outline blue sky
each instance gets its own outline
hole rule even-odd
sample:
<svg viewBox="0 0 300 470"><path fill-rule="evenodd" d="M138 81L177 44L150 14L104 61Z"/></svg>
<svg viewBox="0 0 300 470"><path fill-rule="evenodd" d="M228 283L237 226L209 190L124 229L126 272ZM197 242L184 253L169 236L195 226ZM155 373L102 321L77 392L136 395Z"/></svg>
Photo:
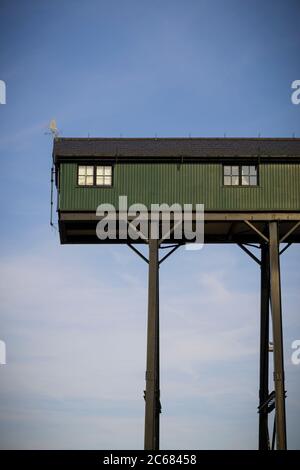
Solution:
<svg viewBox="0 0 300 470"><path fill-rule="evenodd" d="M147 270L143 262L125 247L60 246L57 233L49 228L49 179L52 145L50 136L45 134L50 119L56 118L62 136L258 136L300 136L300 107L291 104L291 82L300 78L299 1L257 1L219 0L85 1L30 1L2 0L0 6L1 28L0 78L7 85L7 105L0 105L0 196L2 217L0 263L1 301L0 338L7 344L7 366L0 366L0 439L2 448L143 448L145 350L147 291ZM238 247L210 246L198 252L177 252L162 266L161 279L162 394L161 439L163 448L253 448L257 447L259 269ZM300 338L299 247L294 245L282 257L283 308L288 399L287 404L289 448L299 448L300 403L299 399L300 367L291 363L291 341Z"/></svg>

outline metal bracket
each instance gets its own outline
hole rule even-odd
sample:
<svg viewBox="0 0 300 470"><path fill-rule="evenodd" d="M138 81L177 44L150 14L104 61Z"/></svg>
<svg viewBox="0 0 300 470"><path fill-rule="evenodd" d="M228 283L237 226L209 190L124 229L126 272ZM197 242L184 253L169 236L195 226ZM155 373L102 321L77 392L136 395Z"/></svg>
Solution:
<svg viewBox="0 0 300 470"><path fill-rule="evenodd" d="M172 248L170 251L159 260L159 265L164 261L174 252L181 246L183 245L181 244L176 244L178 245L173 245L164 247L160 247L160 249L165 249ZM149 260L136 248L132 245L133 244L127 243L128 247L132 249L136 254L148 264L149 264Z"/></svg>

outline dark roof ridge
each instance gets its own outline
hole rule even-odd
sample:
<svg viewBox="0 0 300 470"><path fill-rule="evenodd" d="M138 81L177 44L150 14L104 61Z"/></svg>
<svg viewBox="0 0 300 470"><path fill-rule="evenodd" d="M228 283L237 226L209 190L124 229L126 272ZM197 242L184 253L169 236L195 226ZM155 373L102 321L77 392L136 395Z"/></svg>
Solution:
<svg viewBox="0 0 300 470"><path fill-rule="evenodd" d="M77 141L75 140L96 141L108 140L110 141L114 140L127 141L139 141L148 140L152 141L171 140L186 140L184 141L193 140L219 140L224 141L235 140L239 140L246 141L244 140L259 141L296 141L300 140L300 137L56 137L55 140L57 141L64 140Z"/></svg>

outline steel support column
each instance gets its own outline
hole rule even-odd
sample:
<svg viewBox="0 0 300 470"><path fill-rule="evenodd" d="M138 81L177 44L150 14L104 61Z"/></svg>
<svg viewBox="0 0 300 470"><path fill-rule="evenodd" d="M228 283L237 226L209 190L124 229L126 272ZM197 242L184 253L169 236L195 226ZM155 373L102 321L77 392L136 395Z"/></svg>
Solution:
<svg viewBox="0 0 300 470"><path fill-rule="evenodd" d="M270 447L269 441L268 420L268 412L267 407L261 407L267 401L269 394L269 312L270 290L270 276L269 253L269 248L267 243L261 243L261 287L260 310L260 374L259 397L260 412L259 415L259 450L268 450Z"/></svg>
<svg viewBox="0 0 300 470"><path fill-rule="evenodd" d="M148 316L147 339L147 360L146 381L145 404L145 435L144 446L145 450L159 450L159 425L160 403L159 365L159 244L158 240L152 239L149 242L149 273L148 296Z"/></svg>
<svg viewBox="0 0 300 470"><path fill-rule="evenodd" d="M273 330L274 356L274 376L275 398L275 411L276 433L276 446L277 450L282 450L286 449L286 426L285 403L284 367L283 350L282 320L281 297L280 267L279 254L278 221L269 222L269 245L270 267L270 292Z"/></svg>

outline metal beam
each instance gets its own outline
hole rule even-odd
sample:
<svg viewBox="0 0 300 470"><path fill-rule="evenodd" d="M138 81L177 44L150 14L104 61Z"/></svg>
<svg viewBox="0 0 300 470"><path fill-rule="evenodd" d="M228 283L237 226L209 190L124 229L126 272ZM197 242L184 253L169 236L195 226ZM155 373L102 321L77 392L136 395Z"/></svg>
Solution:
<svg viewBox="0 0 300 470"><path fill-rule="evenodd" d="M226 221L230 222L239 221L241 222L246 220L259 222L274 221L276 220L294 222L300 221L300 212L255 212L251 211L245 212L231 212L227 211L219 212L209 212L205 211L204 216L204 221L213 221L217 222ZM97 221L101 220L101 217L97 216L95 212L77 212L59 211L59 219L69 221L77 220L88 221ZM128 220L132 220L135 218L128 216ZM116 218L118 221L118 211L116 214ZM195 215L192 215L192 219L195 220Z"/></svg>
<svg viewBox="0 0 300 470"><path fill-rule="evenodd" d="M260 409L259 414L259 450L269 450L270 446L269 441L268 418L268 408L261 406L267 402L269 394L269 311L270 289L270 276L269 253L269 249L268 244L261 244L261 278L260 317L260 362L259 405Z"/></svg>
<svg viewBox="0 0 300 470"><path fill-rule="evenodd" d="M245 243L242 245L246 246L250 246L257 249L260 249L260 246L256 244L249 243Z"/></svg>
<svg viewBox="0 0 300 470"><path fill-rule="evenodd" d="M270 267L270 291L272 318L273 330L274 356L274 378L275 396L276 404L275 408L276 428L276 446L277 450L285 450L287 446L286 437L286 424L285 401L284 369L283 346L282 321L281 292L280 270L279 249L278 222L269 222L269 234L270 240L269 245Z"/></svg>
<svg viewBox="0 0 300 470"><path fill-rule="evenodd" d="M230 225L230 227L228 231L226 236L228 239L229 240L233 239L232 238L234 228L236 224L237 223L233 222Z"/></svg>
<svg viewBox="0 0 300 470"><path fill-rule="evenodd" d="M266 241L268 242L269 240L266 236L251 223L247 220L244 220L245 223L254 231L262 238Z"/></svg>
<svg viewBox="0 0 300 470"><path fill-rule="evenodd" d="M159 348L159 242L155 239L149 239L149 274L148 297L148 315L147 338L147 364L146 377L145 406L145 435L144 446L145 450L159 450L159 425L160 403L160 387Z"/></svg>
<svg viewBox="0 0 300 470"><path fill-rule="evenodd" d="M131 244L129 242L128 245L137 255L138 253L138 256L142 258L145 262L149 264L149 260L137 249Z"/></svg>
<svg viewBox="0 0 300 470"><path fill-rule="evenodd" d="M281 243L291 234L300 226L300 221L294 225L285 235L281 238L279 243Z"/></svg>
<svg viewBox="0 0 300 470"><path fill-rule="evenodd" d="M161 245L162 244L164 240L168 240L170 236L171 235L172 235L175 230L178 226L183 224L183 220L182 218L178 221L177 219L176 223L174 219L173 221L173 225L172 226L166 234L162 235L162 237L159 241L159 245Z"/></svg>
<svg viewBox="0 0 300 470"><path fill-rule="evenodd" d="M287 243L285 247L281 250L280 249L279 255L283 254L292 244L293 243Z"/></svg>
<svg viewBox="0 0 300 470"><path fill-rule="evenodd" d="M254 261L260 265L261 265L261 261L248 249L244 246L243 245L243 244L238 243L238 246L251 257Z"/></svg>
<svg viewBox="0 0 300 470"><path fill-rule="evenodd" d="M159 265L165 260L174 252L181 246L183 245L179 244L175 246L167 253L167 254L163 256L159 262Z"/></svg>
<svg viewBox="0 0 300 470"><path fill-rule="evenodd" d="M169 249L174 247L178 245L178 243L174 244L170 244L163 246L165 245L160 245L160 250L165 249Z"/></svg>

